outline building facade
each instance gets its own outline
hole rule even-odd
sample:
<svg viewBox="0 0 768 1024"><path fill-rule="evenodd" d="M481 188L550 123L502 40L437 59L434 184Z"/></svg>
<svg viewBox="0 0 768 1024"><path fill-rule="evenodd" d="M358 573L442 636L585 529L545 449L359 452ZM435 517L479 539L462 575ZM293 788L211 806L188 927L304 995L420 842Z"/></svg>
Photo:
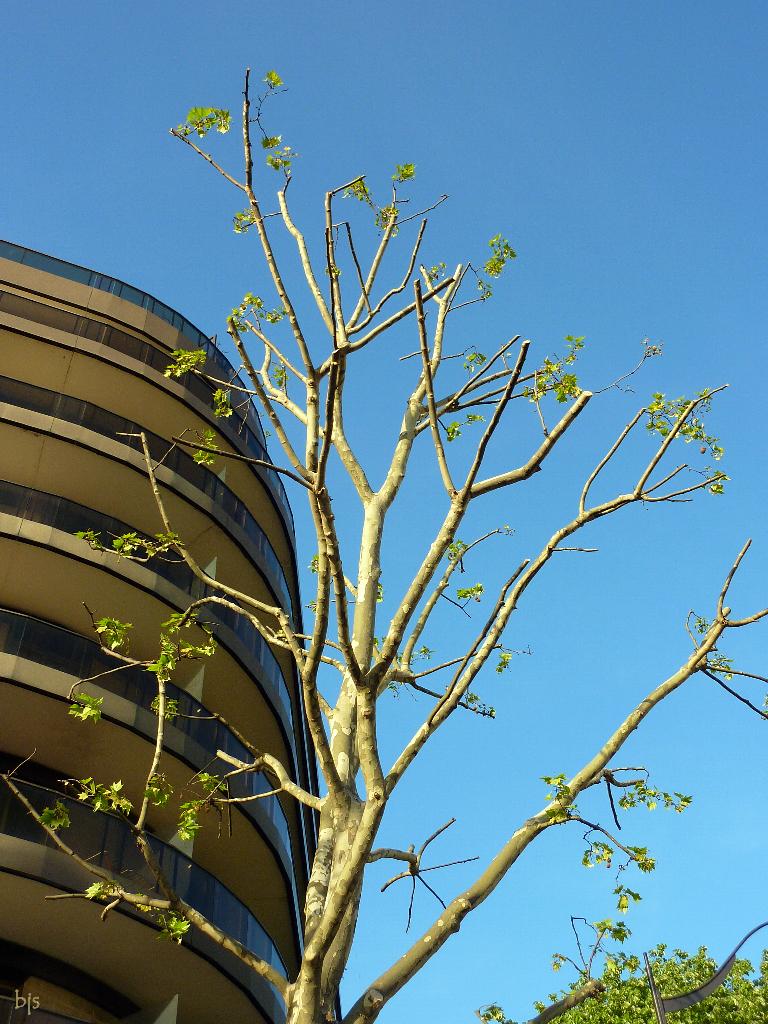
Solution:
<svg viewBox="0 0 768 1024"><path fill-rule="evenodd" d="M101 723L80 722L67 713L72 683L115 667L96 642L90 614L132 622L131 655L142 660L156 655L160 624L205 592L184 564L155 558L142 565L94 550L74 534L91 529L106 540L131 530L148 537L164 530L147 478L137 433L144 431L155 459L167 454L175 435L197 436L212 430L221 449L264 459L265 436L254 409L215 419L212 389L192 374L175 381L163 376L172 349L204 347L210 373L231 381L235 371L216 345L176 311L123 282L10 243L0 242L0 769L7 771L27 759L14 774L28 799L38 810L62 798L73 824L62 836L83 856L146 889L146 871L125 823L68 798L62 779L92 777L103 783L120 778L130 799L139 801L152 755L157 719L151 707L155 677L135 667L98 677L86 690L103 698ZM0 794L0 1021L82 1021L97 1024L129 1019L197 1024L235 1021L280 1022L285 1012L273 988L203 936L189 934L181 945L160 941L153 918L119 907L100 924L98 906L81 899L46 901L45 897L82 890L94 880L55 847L4 784ZM314 837L312 816L306 809L269 797L236 806L219 822L212 813L190 843L178 840L174 807L154 808L148 821L156 854L182 897L250 949L293 974L301 951L302 907ZM296 675L289 658L269 648L246 620L223 610L204 614L213 625L219 649L207 662L182 662L167 693L180 713L165 726L166 774L177 792L197 771L217 771L216 750L248 757L236 734L209 715L215 711L262 749L275 753L306 788L317 789ZM278 473L224 458L212 469L198 464L177 445L156 471L173 527L209 574L284 609L301 624L293 520ZM240 795L265 791L265 780L257 775L241 783Z"/></svg>

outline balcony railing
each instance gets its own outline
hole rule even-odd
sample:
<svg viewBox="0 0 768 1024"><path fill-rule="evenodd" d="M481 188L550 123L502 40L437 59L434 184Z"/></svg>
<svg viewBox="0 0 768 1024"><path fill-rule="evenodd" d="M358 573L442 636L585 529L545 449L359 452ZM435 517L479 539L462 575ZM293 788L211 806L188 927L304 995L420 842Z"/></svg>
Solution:
<svg viewBox="0 0 768 1024"><path fill-rule="evenodd" d="M40 324L58 329L75 336L84 337L109 347L163 373L171 361L169 355L136 337L107 324L12 293L0 290L0 311ZM226 435L241 438L249 450L257 459L269 460L260 424L255 415L242 419L235 411L233 418L238 426L224 418L220 419L218 429ZM258 476L266 480L283 513L283 517L292 537L295 537L292 512L280 475L265 467L254 468ZM212 387L195 374L187 374L182 382L183 386L206 406L212 406ZM218 375L219 367L213 367L213 375ZM235 394L235 406L240 406Z"/></svg>
<svg viewBox="0 0 768 1024"><path fill-rule="evenodd" d="M152 313L169 324L197 347L204 349L225 378L242 385L242 380L237 376L231 363L214 341L182 315L164 303L147 293L115 278L37 251L0 239L0 257L112 294ZM255 410L251 405L249 415L264 444L264 433Z"/></svg>
<svg viewBox="0 0 768 1024"><path fill-rule="evenodd" d="M217 508L222 511L245 532L264 560L286 610L290 612L293 607L290 589L282 566L265 533L245 504L213 473L177 447L169 451L169 442L134 422L93 404L43 388L7 377L0 377L0 402L42 413L86 428L140 452L142 445L138 436L118 436L144 432L152 458L158 461L162 460L163 465L212 499Z"/></svg>
<svg viewBox="0 0 768 1024"><path fill-rule="evenodd" d="M91 529L102 537L108 547L110 536L117 536L132 531L132 527L121 521L64 498L7 481L0 481L0 512L12 515L20 519L41 523L69 534ZM223 625L235 634L259 666L258 680L274 704L281 706L291 727L289 738L295 753L295 745L291 696L277 660L263 638L248 620L229 609L213 606L205 610L203 618L213 623ZM143 566L195 599L214 592L195 577L186 564L156 558Z"/></svg>
<svg viewBox="0 0 768 1024"><path fill-rule="evenodd" d="M146 710L150 710L156 691L154 680L145 670L135 666L127 666L115 672L116 662L105 653L97 643L64 628L34 617L0 607L0 653L20 658L81 679L90 678L104 671L110 673L95 680L95 685ZM176 703L178 715L170 720L172 727L187 736L207 754L209 759L214 759L218 749L248 763L251 758L245 746L195 698L171 683L166 683L167 698ZM247 806L259 809L271 820L279 835L288 858L292 861L290 832L285 815L277 797L269 796ZM269 792L272 788L262 774L249 773L236 776L230 782L230 796L244 796ZM224 762L215 762L213 770L222 772L229 769Z"/></svg>
<svg viewBox="0 0 768 1024"><path fill-rule="evenodd" d="M157 887L126 821L112 814L102 812L96 813L82 803L48 788L26 782L16 783L38 813L59 800L65 805L72 825L62 834L67 844L82 858L118 879L127 889L147 895L157 893ZM152 849L169 883L179 897L252 952L286 975L286 967L272 938L250 910L218 879L180 851L155 837L150 837ZM54 843L7 788L3 786L0 795L0 833L56 850Z"/></svg>

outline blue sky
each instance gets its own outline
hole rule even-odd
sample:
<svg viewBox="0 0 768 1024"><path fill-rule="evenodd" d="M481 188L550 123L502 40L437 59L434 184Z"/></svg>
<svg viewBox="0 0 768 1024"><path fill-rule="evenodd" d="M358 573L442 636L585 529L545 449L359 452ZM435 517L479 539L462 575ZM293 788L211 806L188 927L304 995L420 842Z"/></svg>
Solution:
<svg viewBox="0 0 768 1024"><path fill-rule="evenodd" d="M478 575L490 585L505 565L532 553L573 508L583 478L637 407L656 389L675 396L728 382L711 417L712 430L725 440L728 494L672 507L630 510L589 533L598 555L566 555L527 597L508 635L509 646L533 650L481 690L500 712L496 722L460 721L441 734L385 822L387 843L414 844L454 814L460 819L435 852L443 860L493 853L518 822L542 804L542 775L574 771L629 708L685 658L689 644L682 625L689 607L706 615L733 558L748 535L756 542L733 590L734 607L744 615L767 603L765 348L766 14L763 3L496 3L478 9L450 0L436 6L370 3L206 4L195 2L61 5L42 0L17 7L0 43L5 117L0 208L2 236L120 277L164 299L210 333L223 333L223 317L248 289L267 292L254 239L232 234L239 198L167 133L194 104L238 108L243 66L278 70L290 89L267 113L267 124L302 154L291 189L294 216L320 243L323 191L366 171L372 187L385 190L395 162L415 162L414 209L447 192L451 199L432 215L424 250L425 263L483 261L488 238L502 231L519 254L491 303L458 313L450 345L488 350L517 332L534 340L539 359L560 349L566 333L588 336L581 374L585 385L599 390L638 360L645 336L665 349L630 382L634 395L612 390L593 403L546 469L526 488L488 503L468 530L508 523L516 530ZM704 679L674 696L634 737L624 761L647 764L659 786L695 794L684 817L635 811L621 835L657 855L659 867L641 886L645 900L627 916L636 951L663 941L688 949L704 942L718 958L767 912L759 893L765 865L765 725ZM598 919L613 913L611 874L581 868L581 833L562 830L543 837L457 937L387 1012L391 1021L427 1012L437 1020L468 1021L477 1005L499 999L515 1018L557 985L548 965L552 951L570 952L569 914ZM379 383L388 375L394 389L407 386L407 366L396 361L416 335L399 332L390 350L372 354L349 402L360 416L352 435L380 470L401 407ZM388 869L376 866L344 992L347 1002L405 949L406 891L377 894ZM427 458L386 547L385 614L425 539L435 471ZM385 711L384 746L392 755L425 710L404 695ZM766 674L766 624L728 643L742 668ZM494 458L521 459L534 435L525 409ZM640 440L605 485L625 488L650 448ZM446 652L470 624L446 614L431 646ZM444 898L472 879L471 865L431 876ZM343 500L336 511L346 543L353 546L358 516ZM413 937L432 921L434 908L425 892L416 903ZM265 197L278 183L265 168L258 179ZM218 150L237 169L236 138ZM608 809L595 797L588 810L608 824Z"/></svg>

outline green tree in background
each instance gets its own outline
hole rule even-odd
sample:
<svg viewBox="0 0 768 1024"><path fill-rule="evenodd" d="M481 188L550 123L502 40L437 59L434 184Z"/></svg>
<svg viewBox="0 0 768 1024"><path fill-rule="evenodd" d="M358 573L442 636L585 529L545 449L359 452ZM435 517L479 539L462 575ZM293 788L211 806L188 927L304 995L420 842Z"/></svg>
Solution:
<svg viewBox="0 0 768 1024"><path fill-rule="evenodd" d="M608 957L600 979L593 979L594 997L580 1002L565 1013L562 1019L569 1024L657 1024L649 987L641 957L620 952ZM768 950L763 953L759 975L755 975L752 963L746 959L737 959L723 984L698 1004L669 1015L669 1024L764 1024L768 1019ZM719 966L702 945L694 955L676 948L668 957L666 944L660 944L648 955L658 988L666 996L678 995L698 988L711 978ZM483 1024L517 1024L507 1018L499 1005L492 1004L477 1013ZM552 994L549 998L556 1003L583 989L586 980L583 976L573 985L570 993ZM539 1024L556 1018L550 1016L552 1009L541 1003L536 1006L539 1015L533 1019Z"/></svg>

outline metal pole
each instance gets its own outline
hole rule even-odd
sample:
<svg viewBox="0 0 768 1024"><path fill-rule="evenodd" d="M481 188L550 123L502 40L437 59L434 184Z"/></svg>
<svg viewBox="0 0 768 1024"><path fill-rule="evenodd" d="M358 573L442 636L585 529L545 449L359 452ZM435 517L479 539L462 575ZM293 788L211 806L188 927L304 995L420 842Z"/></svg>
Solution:
<svg viewBox="0 0 768 1024"><path fill-rule="evenodd" d="M658 1024L667 1024L667 1019L662 998L656 986L647 952L644 953L645 967L653 1002L654 1009Z"/></svg>

